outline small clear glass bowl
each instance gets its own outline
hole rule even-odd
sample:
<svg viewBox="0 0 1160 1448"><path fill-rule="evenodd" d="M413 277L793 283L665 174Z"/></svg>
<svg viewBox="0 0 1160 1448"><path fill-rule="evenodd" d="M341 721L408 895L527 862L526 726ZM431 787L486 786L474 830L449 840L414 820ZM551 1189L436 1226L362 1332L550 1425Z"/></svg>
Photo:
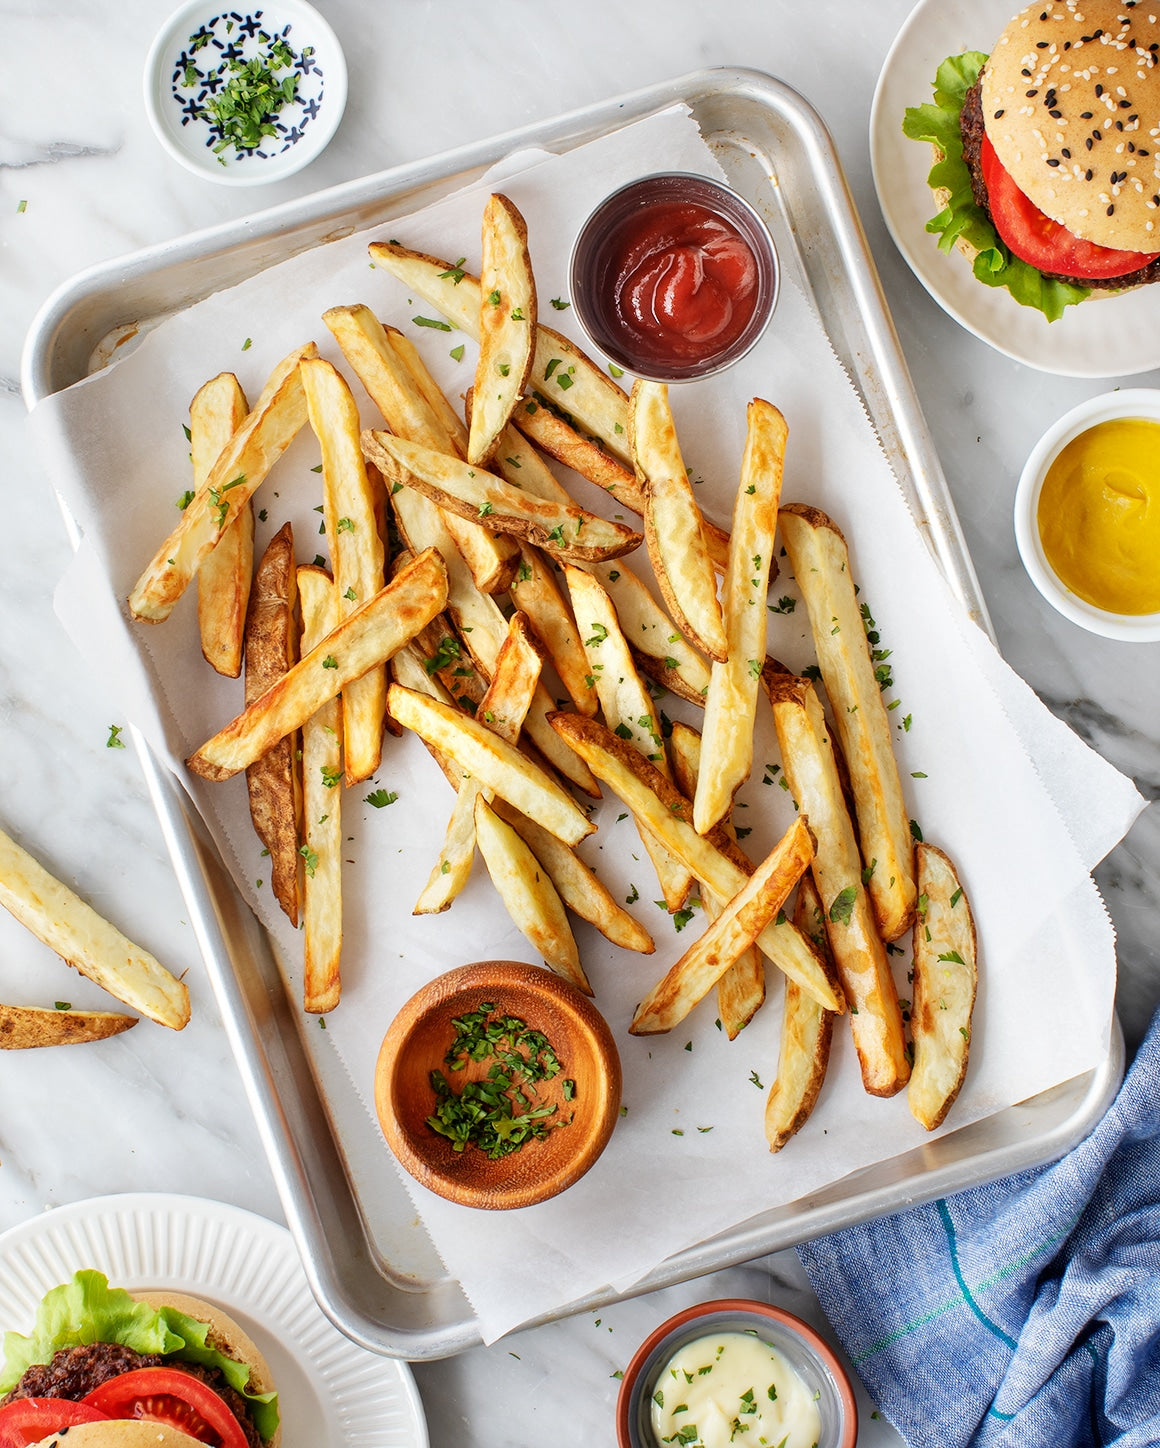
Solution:
<svg viewBox="0 0 1160 1448"><path fill-rule="evenodd" d="M816 1448L855 1448L858 1422L856 1403L848 1374L824 1339L804 1321L775 1306L749 1299L721 1299L692 1306L662 1323L642 1344L624 1372L617 1403L617 1448L660 1448L651 1426L651 1401L664 1368L677 1351L690 1342L720 1332L752 1333L783 1354L815 1396L822 1423Z"/></svg>
<svg viewBox="0 0 1160 1448"><path fill-rule="evenodd" d="M573 248L570 266L570 295L574 311L591 342L619 367L633 376L659 382L695 381L716 374L743 358L759 340L775 311L781 274L774 242L761 216L737 193L721 183L691 172L657 173L629 183L602 201L582 227ZM661 361L636 350L616 314L613 283L608 273L618 257L614 246L627 222L652 205L677 201L690 201L725 219L739 232L756 258L758 273L756 301L748 323L732 342L698 356Z"/></svg>

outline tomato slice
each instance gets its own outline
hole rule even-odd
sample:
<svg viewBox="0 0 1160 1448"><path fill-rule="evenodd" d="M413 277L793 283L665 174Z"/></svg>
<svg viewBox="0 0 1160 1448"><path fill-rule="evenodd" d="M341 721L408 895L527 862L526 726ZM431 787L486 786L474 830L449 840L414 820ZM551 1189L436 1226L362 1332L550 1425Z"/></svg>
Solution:
<svg viewBox="0 0 1160 1448"><path fill-rule="evenodd" d="M26 1448L63 1429L80 1424L107 1420L107 1414L89 1405L56 1397L16 1399L0 1409L0 1448Z"/></svg>
<svg viewBox="0 0 1160 1448"><path fill-rule="evenodd" d="M1065 227L1046 216L1021 190L1000 162L988 137L984 134L981 146L980 158L992 219L1001 238L1014 255L1042 271L1061 276L1095 280L1126 276L1142 268L1160 256L1160 252L1148 254L1105 247L1081 239Z"/></svg>
<svg viewBox="0 0 1160 1448"><path fill-rule="evenodd" d="M198 1378L174 1368L156 1367L131 1371L112 1378L88 1394L82 1403L114 1419L137 1419L161 1423L179 1430L198 1441L216 1448L248 1448L247 1438L232 1411L214 1390Z"/></svg>

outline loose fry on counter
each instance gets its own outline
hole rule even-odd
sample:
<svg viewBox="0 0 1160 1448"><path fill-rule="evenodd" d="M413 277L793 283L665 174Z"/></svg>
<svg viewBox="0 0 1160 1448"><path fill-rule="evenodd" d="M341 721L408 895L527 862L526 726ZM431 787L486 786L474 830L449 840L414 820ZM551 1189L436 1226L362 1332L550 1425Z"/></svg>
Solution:
<svg viewBox="0 0 1160 1448"><path fill-rule="evenodd" d="M227 779L265 753L278 740L298 728L321 704L341 691L343 687L392 655L443 607L446 600L446 573L440 555L429 549L338 626L280 680L186 761L191 771L213 781Z"/></svg>
<svg viewBox="0 0 1160 1448"><path fill-rule="evenodd" d="M536 290L528 248L526 223L514 204L504 195L492 194L485 205L482 222L480 348L475 378L476 401L470 424L467 458L473 465L488 466L505 427L524 390L533 361L537 315Z"/></svg>
<svg viewBox="0 0 1160 1448"><path fill-rule="evenodd" d="M714 568L706 546L701 515L680 453L665 384L637 381L631 393L629 439L638 476L646 485L645 537L649 558L668 609L687 639L713 659L725 661L729 648L718 601Z"/></svg>
<svg viewBox="0 0 1160 1448"><path fill-rule="evenodd" d="M597 722L574 714L555 713L550 722L584 758L596 774L689 868L723 904L737 893L754 868L721 829L700 837L691 825L691 806L651 763ZM832 981L814 946L787 920L766 926L756 942L770 960L830 1009L840 1013L846 1008L835 977Z"/></svg>
<svg viewBox="0 0 1160 1448"><path fill-rule="evenodd" d="M596 829L570 797L537 766L481 723L457 710L394 683L388 693L388 706L396 720L455 761L465 773L479 780L483 786L515 806L565 842L574 845Z"/></svg>
<svg viewBox="0 0 1160 1448"><path fill-rule="evenodd" d="M358 409L348 384L328 361L313 358L300 364L311 426L319 442L322 456L324 522L332 563L340 621L381 589L384 583L384 549L377 522L375 497L361 451ZM342 703L344 775L348 787L369 778L381 764L387 673L381 664L344 688Z"/></svg>
<svg viewBox="0 0 1160 1448"><path fill-rule="evenodd" d="M808 610L819 665L854 792L863 863L870 873L869 888L880 933L887 942L897 939L912 924L917 893L914 874L914 845L891 740L889 720L871 658L844 537L829 517L815 508L795 504L783 506L778 517L781 536Z"/></svg>
<svg viewBox="0 0 1160 1448"><path fill-rule="evenodd" d="M0 831L0 904L70 965L131 1008L174 1030L183 1029L190 1017L188 989L150 954L134 944L4 833Z"/></svg>
<svg viewBox="0 0 1160 1448"><path fill-rule="evenodd" d="M822 708L809 681L788 675L770 679L770 694L783 765L791 795L810 820L818 844L811 870L826 912L826 933L850 1011L851 1032L859 1059L865 1090L876 1096L896 1095L910 1076L903 1023L894 980L885 947L877 931L854 832L844 800Z"/></svg>
<svg viewBox="0 0 1160 1448"><path fill-rule="evenodd" d="M618 557L640 546L641 535L571 504L559 504L533 496L479 467L378 430L368 430L363 433L363 450L391 485L399 483L424 493L442 509L473 520L485 520L488 529L510 534L542 548L554 557L592 561Z"/></svg>
<svg viewBox="0 0 1160 1448"><path fill-rule="evenodd" d="M324 702L302 725L303 839L301 855L305 865L303 896L304 934L304 1011L322 1015L338 1006L341 992L341 952L343 929L342 881L341 876L343 843L342 826L343 724L344 700L336 696ZM302 616L302 648L307 653L338 626L341 613L337 583L324 571L312 566L298 569L297 580Z"/></svg>
<svg viewBox="0 0 1160 1448"><path fill-rule="evenodd" d="M0 1004L0 1050L30 1049L102 1040L130 1029L138 1023L137 1017L112 1012L22 1007Z"/></svg>
<svg viewBox="0 0 1160 1448"><path fill-rule="evenodd" d="M799 988L795 982L786 979L778 1070L768 1096L765 1113L765 1131L771 1152L780 1151L794 1134L801 1129L815 1106L828 1065L834 1016ZM825 927L825 914L811 876L806 873L799 882L794 918L798 928L808 935L824 954L829 950Z"/></svg>
<svg viewBox="0 0 1160 1448"><path fill-rule="evenodd" d="M703 834L728 813L736 790L748 778L752 764L754 719L766 643L766 606L788 432L781 412L766 401L753 398L748 407L748 430L732 521L729 556L721 600L728 647L727 659L712 664L703 728L703 761L694 802L694 825Z"/></svg>
<svg viewBox="0 0 1160 1448"><path fill-rule="evenodd" d="M293 732L278 740L245 770L251 822L270 859L272 892L292 924L298 926L301 894L299 840L302 805L297 733ZM288 521L268 543L256 571L246 619L245 705L251 705L286 675L299 656L296 614L297 590L292 526Z"/></svg>
<svg viewBox="0 0 1160 1448"><path fill-rule="evenodd" d="M198 620L203 656L220 675L237 678L241 672L246 612L253 570L253 506L248 502L236 512L215 550L207 556L198 572ZM243 390L233 373L223 373L204 384L190 403L190 448L195 492L203 487L218 458L246 417L248 408Z"/></svg>
<svg viewBox="0 0 1160 1448"><path fill-rule="evenodd" d="M977 985L977 938L969 903L949 858L940 849L925 842L916 846L918 910L914 931L914 990L911 1024L914 1048L914 1065L907 1095L913 1116L929 1131L941 1125L958 1094L967 1070L971 1035L971 1020Z"/></svg>
<svg viewBox="0 0 1160 1448"><path fill-rule="evenodd" d="M298 364L305 358L318 356L312 341L288 355L274 370L255 406L217 460L204 483L183 511L179 524L161 546L131 591L128 604L132 617L154 623L166 619L204 561L306 421L306 405Z"/></svg>
<svg viewBox="0 0 1160 1448"><path fill-rule="evenodd" d="M781 909L783 903L813 856L813 843L805 818L798 816L784 836L736 894L638 1007L629 1029L632 1034L654 1034L668 1031L688 1014L739 956L748 949Z"/></svg>

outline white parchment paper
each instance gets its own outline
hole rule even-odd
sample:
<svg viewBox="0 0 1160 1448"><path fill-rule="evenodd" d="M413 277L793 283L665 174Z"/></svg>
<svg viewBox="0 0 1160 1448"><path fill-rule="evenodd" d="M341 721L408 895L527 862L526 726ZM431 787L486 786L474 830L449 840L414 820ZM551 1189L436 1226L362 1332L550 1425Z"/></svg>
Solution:
<svg viewBox="0 0 1160 1448"><path fill-rule="evenodd" d="M671 392L684 452L706 511L727 526L740 463L748 398L761 394L782 408L791 429L783 498L824 507L847 532L856 576L891 657L896 742L911 815L958 861L980 932L982 971L968 1080L944 1130L962 1126L1095 1066L1107 1051L1115 972L1112 928L1089 873L1142 807L1134 788L1046 711L962 613L922 542L863 410L807 299L788 275L773 325L757 350L724 377ZM601 1162L561 1198L517 1213L470 1212L407 1184L438 1251L473 1303L487 1339L609 1283L625 1288L669 1254L925 1140L904 1101L867 1098L846 1033L838 1029L829 1076L811 1122L780 1155L769 1155L762 1132L763 1103L777 1065L781 991L771 979L768 1003L734 1044L717 1027L711 997L669 1038L631 1039L626 1030L634 1006L702 925L699 911L681 936L654 902L660 893L633 827L614 798L598 808L599 830L580 851L657 937L655 956L627 955L581 924L576 933L598 1003L616 1032L624 1068L624 1115ZM78 646L120 679L128 712L173 767L242 708L241 683L218 679L199 658L193 589L164 626L129 625L122 600L176 518L175 500L189 484L184 409L201 382L223 368L237 372L252 400L278 359L309 338L342 366L319 315L330 305L363 301L410 334L453 398L471 383L475 352L471 341L411 322L432 313L367 261L366 241L384 236L476 268L484 186L458 194L415 215L287 261L162 323L116 366L39 405L33 417L54 480L81 524L85 544L58 592L58 610ZM347 1071L323 1071L336 1128L365 1131L376 1055L388 1023L409 995L439 971L476 958L534 958L479 869L450 913L417 919L409 913L437 853L453 797L418 740L388 738L379 776L342 798L347 840L343 1004L308 1041L315 1053L337 1053ZM718 171L691 118L676 109L560 157L528 156L506 166L503 187L527 217L542 313L578 339L570 311L550 308L550 298L566 299L570 242L590 209L618 184L656 169ZM186 778L244 895L276 938L295 993L302 942L273 904L240 778L214 786ZM318 446L307 428L258 492L259 545L289 517L301 563L328 552L319 528ZM769 711L760 710L755 766L735 814L753 855L763 855L789 821L792 804L762 766L778 759ZM770 616L770 651L794 667L812 659L803 607ZM372 786L397 793L397 803L377 810L364 801ZM770 598L797 597L793 580L783 576ZM696 723L696 710L672 700L661 706ZM910 951L895 960L903 997ZM368 426L378 418L352 377ZM577 480L577 493L592 507L593 491Z"/></svg>

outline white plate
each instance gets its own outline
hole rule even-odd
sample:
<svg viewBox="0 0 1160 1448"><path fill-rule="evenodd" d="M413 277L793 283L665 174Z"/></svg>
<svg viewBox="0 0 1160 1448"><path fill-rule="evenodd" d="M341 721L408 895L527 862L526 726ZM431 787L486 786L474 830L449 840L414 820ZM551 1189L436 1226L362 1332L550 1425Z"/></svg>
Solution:
<svg viewBox="0 0 1160 1448"><path fill-rule="evenodd" d="M1050 324L1039 311L1017 304L1005 289L987 287L975 280L968 260L958 252L940 253L936 237L923 229L937 209L925 180L933 160L930 146L906 139L901 130L905 108L930 102L936 69L944 57L972 49L987 53L1019 7L1018 0L919 0L888 53L876 89L870 123L871 163L879 201L890 232L908 264L930 294L960 324L999 351L1039 370L1064 376L1098 378L1134 375L1160 366L1160 284L1118 296L1094 297L1067 309L1061 319Z"/></svg>
<svg viewBox="0 0 1160 1448"><path fill-rule="evenodd" d="M0 1328L28 1333L43 1294L82 1268L98 1268L115 1285L131 1289L168 1288L190 1292L221 1305L249 1332L268 1359L280 1396L285 1448L427 1448L428 1438L421 1403L408 1366L371 1353L344 1337L323 1315L311 1293L289 1232L271 1221L230 1205L193 1197L145 1193L102 1197L63 1206L19 1225L0 1236Z"/></svg>

